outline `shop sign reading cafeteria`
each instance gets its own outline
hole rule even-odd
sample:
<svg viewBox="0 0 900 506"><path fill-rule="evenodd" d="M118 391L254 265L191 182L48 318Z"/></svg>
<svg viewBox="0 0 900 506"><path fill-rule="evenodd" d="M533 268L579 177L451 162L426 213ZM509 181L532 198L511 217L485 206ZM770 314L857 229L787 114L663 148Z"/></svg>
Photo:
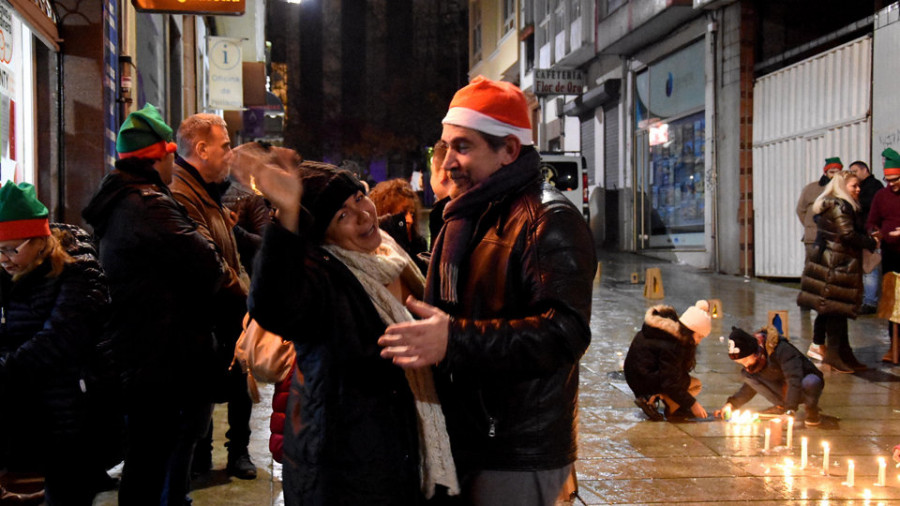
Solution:
<svg viewBox="0 0 900 506"><path fill-rule="evenodd" d="M202 15L243 15L245 10L245 0L132 0L135 9L142 12L171 13Z"/></svg>
<svg viewBox="0 0 900 506"><path fill-rule="evenodd" d="M579 70L559 70L535 69L534 74L534 89L535 95L541 96L552 95L581 95L584 84L584 73Z"/></svg>

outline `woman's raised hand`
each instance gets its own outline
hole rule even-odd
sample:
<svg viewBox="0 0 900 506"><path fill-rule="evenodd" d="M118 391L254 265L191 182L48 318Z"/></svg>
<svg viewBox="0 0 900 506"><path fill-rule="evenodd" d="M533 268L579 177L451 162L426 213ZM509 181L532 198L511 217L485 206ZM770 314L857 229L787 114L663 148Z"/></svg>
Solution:
<svg viewBox="0 0 900 506"><path fill-rule="evenodd" d="M251 170L251 176L255 186L278 210L278 219L283 227L293 232L298 232L300 203L302 195L302 184L298 176L294 173L289 172L274 164L268 163L254 166Z"/></svg>

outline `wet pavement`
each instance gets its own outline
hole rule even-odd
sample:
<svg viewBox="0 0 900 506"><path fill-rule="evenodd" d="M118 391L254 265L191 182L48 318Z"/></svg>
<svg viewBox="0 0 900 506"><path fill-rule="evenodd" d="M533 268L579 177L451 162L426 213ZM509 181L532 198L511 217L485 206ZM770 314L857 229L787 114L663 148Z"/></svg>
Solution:
<svg viewBox="0 0 900 506"><path fill-rule="evenodd" d="M869 315L849 323L851 343L858 358L872 367L871 371L850 375L825 371L825 388L820 402L824 423L816 428L793 427L793 448L779 447L764 452L764 422L742 425L715 420L690 421L682 423L649 422L635 404L622 375L622 360L647 308L659 303L673 306L680 313L698 299L720 299L722 314L713 323L711 336L700 343L694 375L704 383L698 399L710 414L741 386L740 367L727 358L727 336L733 325L750 331L766 325L768 310L787 310L787 332L792 342L803 351L810 345L814 312L801 311L796 305L797 286L715 274L642 256L622 253L601 253L602 273L593 290L592 343L582 361L580 404L580 459L577 465L580 492L575 504L725 503L784 504L900 504L900 470L889 460L892 447L900 442L900 368L879 362L888 345L885 322ZM263 403L254 406L251 454L260 471L257 480L244 481L228 477L224 471L226 454L222 445L226 426L224 405L216 408L214 471L194 482L194 505L282 505L280 469L267 450L270 387L262 392ZM642 293L645 268L660 268L665 296L662 300L647 300ZM885 487L876 486L879 456L887 459ZM801 437L808 437L808 466L799 469ZM823 475L822 441L830 443L829 475ZM114 490L97 496L96 505L116 505ZM759 395L745 407L759 412L770 405ZM845 485L849 459L855 461L854 486ZM632 284L631 277L636 271L642 283Z"/></svg>

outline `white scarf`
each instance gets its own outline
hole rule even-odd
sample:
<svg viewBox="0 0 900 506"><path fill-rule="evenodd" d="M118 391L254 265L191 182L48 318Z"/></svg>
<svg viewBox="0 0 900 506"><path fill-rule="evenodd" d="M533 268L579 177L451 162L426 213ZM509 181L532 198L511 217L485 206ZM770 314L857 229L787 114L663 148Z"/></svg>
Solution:
<svg viewBox="0 0 900 506"><path fill-rule="evenodd" d="M385 231L381 231L382 243L372 254L347 250L332 244L323 246L350 269L363 286L383 321L388 324L410 321L414 319L403 303L394 296L386 286L399 277L404 284L420 294L424 286L424 278L405 251ZM420 475L422 490L427 499L434 495L436 483L445 486L449 495L458 495L459 486L444 417L435 387L431 368L405 369L407 381L414 396L419 425Z"/></svg>

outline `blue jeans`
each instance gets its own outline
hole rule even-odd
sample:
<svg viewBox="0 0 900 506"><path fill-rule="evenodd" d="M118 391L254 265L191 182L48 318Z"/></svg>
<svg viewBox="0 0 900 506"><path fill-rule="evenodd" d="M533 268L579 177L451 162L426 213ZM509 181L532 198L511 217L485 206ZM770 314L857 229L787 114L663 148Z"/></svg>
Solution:
<svg viewBox="0 0 900 506"><path fill-rule="evenodd" d="M784 397L785 387L785 381L783 377L778 381L767 381L758 377L745 377L745 382L750 386L758 393L762 395L773 404L787 408ZM812 411L817 409L818 401L824 388L824 380L815 374L807 374L801 381L801 402L806 405L807 412Z"/></svg>
<svg viewBox="0 0 900 506"><path fill-rule="evenodd" d="M863 279L864 291L863 304L870 306L877 307L880 295L881 273L881 266L877 266L872 272L863 275Z"/></svg>

